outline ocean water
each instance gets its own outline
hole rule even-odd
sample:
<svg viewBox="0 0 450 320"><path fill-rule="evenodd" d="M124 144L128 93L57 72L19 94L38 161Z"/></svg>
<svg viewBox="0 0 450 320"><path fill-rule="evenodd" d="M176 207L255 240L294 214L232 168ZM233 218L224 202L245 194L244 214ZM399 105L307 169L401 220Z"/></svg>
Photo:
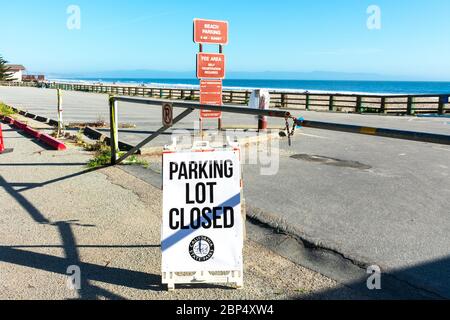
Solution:
<svg viewBox="0 0 450 320"><path fill-rule="evenodd" d="M260 80L226 79L224 82L224 87L231 88L261 88L285 90L296 90L305 91L362 93L403 94L450 94L450 82L417 82L395 81L345 81L313 80ZM70 79L57 79L76 82L93 82L131 84L139 85L177 87L197 87L199 83L199 79L173 79L129 78L74 78Z"/></svg>

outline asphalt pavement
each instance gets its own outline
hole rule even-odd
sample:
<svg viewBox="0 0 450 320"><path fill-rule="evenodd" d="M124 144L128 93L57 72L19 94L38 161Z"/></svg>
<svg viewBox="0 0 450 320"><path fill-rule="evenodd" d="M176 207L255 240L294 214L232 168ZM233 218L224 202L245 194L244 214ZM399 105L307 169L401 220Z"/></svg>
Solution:
<svg viewBox="0 0 450 320"><path fill-rule="evenodd" d="M61 152L48 150L45 146L23 135L7 125L3 125L5 144L14 151L0 156L0 299L52 300L71 299L144 299L220 300L261 299L346 299L362 298L333 280L295 264L253 241L246 241L244 252L245 268L244 272L245 286L243 290L235 290L225 286L212 285L180 286L173 292L169 292L161 284L161 251L160 246L161 190L127 173L118 167L88 170L85 163L94 155L68 143L68 150ZM74 289L66 284L75 267L80 269L80 288Z"/></svg>
<svg viewBox="0 0 450 320"><path fill-rule="evenodd" d="M259 158L256 165L245 161L244 172L245 193L250 215L313 246L339 255L365 272L364 268L372 264L380 266L383 272L400 284L400 288L415 288L433 297L450 298L450 224L449 220L450 194L450 150L448 146L313 129L300 129L290 148L285 140L279 140L279 154L271 158ZM406 130L446 134L450 134L450 121L445 118L427 118L353 115L331 113L297 112L307 119ZM37 114L55 118L53 91L49 90L0 87L0 100L17 107ZM106 95L88 93L66 92L65 97L65 118L70 121L95 121L99 116L108 119ZM137 130L152 132L160 125L160 109L154 111L147 106L124 105L120 120L137 124ZM324 269L325 262L315 263L310 258L305 264L335 279L353 281L333 271L333 264ZM256 119L243 116L228 116L224 123L253 125ZM192 128L195 116L180 124L179 128ZM271 175L263 175L262 168L269 164ZM284 254L294 261L295 248ZM282 244L273 250L284 250Z"/></svg>

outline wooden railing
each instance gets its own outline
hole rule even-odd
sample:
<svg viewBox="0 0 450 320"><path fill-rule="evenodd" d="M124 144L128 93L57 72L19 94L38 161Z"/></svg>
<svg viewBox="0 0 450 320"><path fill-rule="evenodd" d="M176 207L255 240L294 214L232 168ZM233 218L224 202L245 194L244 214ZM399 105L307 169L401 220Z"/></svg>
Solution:
<svg viewBox="0 0 450 320"><path fill-rule="evenodd" d="M450 112L449 94L441 95L386 95L327 93L289 92L271 91L271 107L303 110L357 113L371 113L386 114L409 115L429 113L444 114ZM164 88L137 86L97 85L58 83L47 83L46 88L117 95L178 100L189 100L198 101L200 94L199 90L179 88ZM223 90L223 104L230 104L247 105L249 100L252 90ZM1 86L36 87L40 87L44 84L32 82L0 82Z"/></svg>

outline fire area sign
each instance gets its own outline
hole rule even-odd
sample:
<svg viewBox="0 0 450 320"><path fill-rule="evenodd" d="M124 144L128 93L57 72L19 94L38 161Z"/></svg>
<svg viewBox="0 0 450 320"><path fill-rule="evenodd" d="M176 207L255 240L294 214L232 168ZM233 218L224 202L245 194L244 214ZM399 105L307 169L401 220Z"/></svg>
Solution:
<svg viewBox="0 0 450 320"><path fill-rule="evenodd" d="M223 105L222 104L222 80L201 80L200 85L200 104L219 106ZM221 112L217 111L201 110L200 117L203 118L213 119L217 118L221 118L222 114Z"/></svg>
<svg viewBox="0 0 450 320"><path fill-rule="evenodd" d="M243 268L243 221L241 213L241 170L239 156L239 150L225 150L220 150L204 152L166 152L163 156L163 214L162 237L162 273L235 271L241 272Z"/></svg>
<svg viewBox="0 0 450 320"><path fill-rule="evenodd" d="M197 53L197 78L202 79L225 79L225 54L203 53Z"/></svg>
<svg viewBox="0 0 450 320"><path fill-rule="evenodd" d="M224 21L207 20L199 19L194 19L194 42L202 44L215 44L224 45L228 44L228 22Z"/></svg>

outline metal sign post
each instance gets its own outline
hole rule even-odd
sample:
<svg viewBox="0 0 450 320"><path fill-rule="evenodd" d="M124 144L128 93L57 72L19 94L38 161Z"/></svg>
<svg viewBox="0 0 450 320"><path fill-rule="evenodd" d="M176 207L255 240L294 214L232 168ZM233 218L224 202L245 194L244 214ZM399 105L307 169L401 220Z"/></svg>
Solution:
<svg viewBox="0 0 450 320"><path fill-rule="evenodd" d="M222 105L222 81L225 77L225 56L223 53L223 45L228 44L228 22L222 21L198 19L194 19L194 42L199 44L199 52L197 55L197 78L201 80L200 91L200 98L201 104ZM200 132L203 137L203 119L218 119L218 130L222 130L222 113L216 113L206 112L200 114ZM203 44L215 44L219 45L219 53L203 53ZM208 79L212 82L207 83L206 79ZM213 85L212 81L216 81Z"/></svg>
<svg viewBox="0 0 450 320"><path fill-rule="evenodd" d="M60 137L64 129L63 119L63 115L62 98L61 89L57 89L57 106L58 118L58 122L57 137Z"/></svg>

